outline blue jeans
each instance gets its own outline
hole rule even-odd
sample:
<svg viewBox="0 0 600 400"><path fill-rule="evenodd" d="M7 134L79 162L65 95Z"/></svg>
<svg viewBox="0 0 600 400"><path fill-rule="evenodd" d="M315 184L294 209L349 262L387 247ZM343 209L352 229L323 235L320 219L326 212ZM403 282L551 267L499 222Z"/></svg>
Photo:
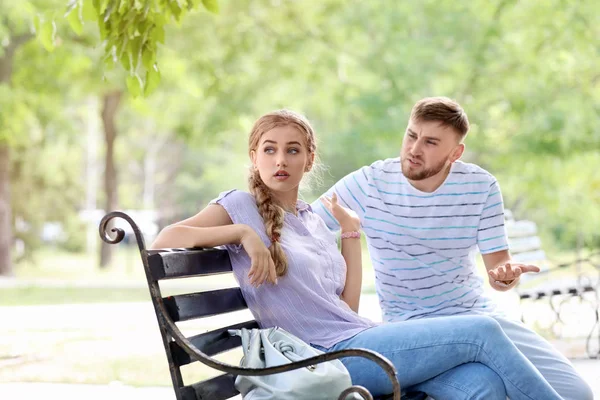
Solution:
<svg viewBox="0 0 600 400"><path fill-rule="evenodd" d="M500 316L492 316L500 325L507 336L515 345L524 356L528 358L536 368L554 389L566 400L594 400L594 395L591 388L579 374L568 359L543 338L520 322L516 321Z"/></svg>
<svg viewBox="0 0 600 400"><path fill-rule="evenodd" d="M453 368L433 378L408 388L403 388L403 392L423 392L435 399L456 400L506 400L507 396L504 383L500 377L491 369L480 363L466 363Z"/></svg>
<svg viewBox="0 0 600 400"><path fill-rule="evenodd" d="M468 387L477 377L460 373L461 369L451 370L466 363L481 363L493 371L501 378L507 394L511 400L530 399L551 400L561 398L531 363L506 336L497 321L488 316L452 316L383 324L366 330L353 337L336 344L326 351L334 351L349 348L364 348L378 352L390 360L396 367L400 384L405 388L412 387L417 389L428 380L444 373L457 373L465 378L464 386ZM392 387L387 376L378 365L369 360L355 357L341 359L351 375L353 384L365 386L373 395L381 395L391 393Z"/></svg>

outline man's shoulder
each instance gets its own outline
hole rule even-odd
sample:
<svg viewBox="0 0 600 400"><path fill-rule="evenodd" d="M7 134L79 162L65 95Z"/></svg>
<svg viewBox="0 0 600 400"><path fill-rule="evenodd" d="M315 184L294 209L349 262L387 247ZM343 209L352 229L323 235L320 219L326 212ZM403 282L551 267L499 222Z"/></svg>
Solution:
<svg viewBox="0 0 600 400"><path fill-rule="evenodd" d="M375 161L368 165L359 168L347 174L342 180L348 182L353 180L359 182L370 181L374 178L381 178L382 175L396 174L401 174L400 162L399 158L389 158Z"/></svg>
<svg viewBox="0 0 600 400"><path fill-rule="evenodd" d="M401 166L399 157L390 158L386 159L378 160L374 162L368 166L363 168L370 170L369 172L376 175L381 174L388 174L392 173L401 174Z"/></svg>
<svg viewBox="0 0 600 400"><path fill-rule="evenodd" d="M496 181L496 178L491 173L480 166L476 164L471 163L467 163L459 160L454 163L453 167L451 172L457 180L472 180L475 178L480 181L488 181L490 184Z"/></svg>

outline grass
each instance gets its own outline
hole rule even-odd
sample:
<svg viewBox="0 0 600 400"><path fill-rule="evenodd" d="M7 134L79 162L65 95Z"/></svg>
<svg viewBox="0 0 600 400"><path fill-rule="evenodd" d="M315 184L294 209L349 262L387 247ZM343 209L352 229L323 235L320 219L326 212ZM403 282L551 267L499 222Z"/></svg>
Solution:
<svg viewBox="0 0 600 400"><path fill-rule="evenodd" d="M0 382L41 382L107 384L117 382L135 386L171 386L168 368L158 329L149 304L150 299L137 249L122 246L115 251L114 263L108 268L100 271L96 266L95 257L61 252L51 249L44 249L34 259L17 265L15 282L24 282L28 284L7 286L0 289L0 306L9 306L0 310L0 319L4 321L0 326ZM37 308L30 308L26 313L10 306L22 305L37 306L56 304L81 303L141 302L146 303L150 314L130 312L95 314L94 308L84 320L79 314L46 315ZM163 295L184 292L189 289L220 284L236 284L230 276L222 275L185 285L173 280L163 290ZM184 367L183 374L185 382L189 383L215 376L217 372L200 364ZM363 250L363 292L374 292L374 277L367 251ZM218 356L221 361L237 365L241 356L239 350ZM568 271L560 271L562 277L573 273ZM570 259L569 254L562 254L560 259ZM99 319L94 325L87 319ZM201 326L201 330L213 329L213 327ZM479 263L479 269L483 272L483 265Z"/></svg>
<svg viewBox="0 0 600 400"><path fill-rule="evenodd" d="M37 253L33 259L16 264L16 285L8 285L1 289L0 306L84 303L150 301L142 265L137 248L122 245L115 247L113 262L105 269L98 269L96 256L85 254L77 254L46 248ZM206 288L226 285L231 286L236 284L231 275L217 275L196 280L170 281L161 286L164 295L168 295L187 292L191 288ZM375 279L366 245L363 240L363 293L375 293ZM522 284L522 288L533 286L546 279L564 279L575 275L574 269L567 268L547 276L540 276ZM575 254L563 252L551 256L551 259L563 262L575 259ZM477 271L486 277L485 269L479 256ZM583 268L587 273L594 270L587 264Z"/></svg>
<svg viewBox="0 0 600 400"><path fill-rule="evenodd" d="M2 296L0 299L0 306L28 306L54 304L92 303L115 302L150 301L150 296L147 288L91 288L70 286L62 287L43 287L32 285L22 287L8 288L2 289Z"/></svg>
<svg viewBox="0 0 600 400"><path fill-rule="evenodd" d="M45 248L36 253L34 258L18 263L15 268L16 279L13 285L7 285L1 289L0 306L24 306L56 304L119 302L150 301L142 264L137 248L129 246L115 247L112 263L105 269L97 268L97 257L92 255L72 253L50 248ZM207 288L219 286L233 286L237 284L229 273L200 279L187 279L183 282L176 280L164 282L161 286L164 295L169 295L188 292L193 288ZM363 253L363 292L374 293L374 278L371 268L371 263L365 246Z"/></svg>
<svg viewBox="0 0 600 400"><path fill-rule="evenodd" d="M36 312L37 308L24 312L19 311L11 312L13 306L37 306L79 303L85 304L127 302L151 302L140 258L135 248L120 246L115 249L113 262L107 269L97 269L97 257L84 254L76 254L50 249L43 249L32 259L17 264L15 269L16 277L14 284L0 288L0 306L9 306L0 310L0 319L11 322L0 324L0 382L33 382L107 384L117 382L135 386L171 386L167 362L157 326L152 314L127 315L128 321L116 321L112 315L95 315L91 318L107 318L92 328L85 321L77 322L78 314L45 316ZM166 282L162 288L163 296L188 291L193 288L236 284L230 275L220 275L196 281L189 279L187 285L176 280ZM184 381L189 383L208 378L219 373L196 362L182 369ZM218 356L221 361L237 365L241 357L241 349ZM365 249L365 286L373 288L374 279ZM30 320L30 315L39 315L50 320L37 322ZM210 329L204 325L201 330Z"/></svg>
<svg viewBox="0 0 600 400"><path fill-rule="evenodd" d="M119 382L133 386L170 386L171 382L166 358L157 329L145 331L139 330L125 332L109 329L84 330L30 330L26 332L8 332L0 330L0 382L38 382L61 383L104 384ZM218 372L198 363L184 367L182 371L184 382L191 383L217 375ZM235 365L239 363L241 352L230 352L218 357L223 361Z"/></svg>
<svg viewBox="0 0 600 400"><path fill-rule="evenodd" d="M18 263L15 268L16 279L12 282L7 282L1 287L0 306L18 306L60 304L151 301L141 260L137 248L123 246L115 250L112 263L105 269L97 268L97 257L85 254L77 254L46 248L36 253L35 258ZM170 295L219 286L232 286L236 283L230 273L197 279L173 280L161 284L162 295Z"/></svg>
<svg viewBox="0 0 600 400"><path fill-rule="evenodd" d="M43 280L48 279L56 281L69 282L86 280L99 282L106 281L133 282L140 280L145 283L144 273L138 250L131 246L122 245L114 247L112 263L102 270L98 266L98 254L74 253L49 247L38 250L31 258L20 261L15 267L15 276L20 279L31 280Z"/></svg>

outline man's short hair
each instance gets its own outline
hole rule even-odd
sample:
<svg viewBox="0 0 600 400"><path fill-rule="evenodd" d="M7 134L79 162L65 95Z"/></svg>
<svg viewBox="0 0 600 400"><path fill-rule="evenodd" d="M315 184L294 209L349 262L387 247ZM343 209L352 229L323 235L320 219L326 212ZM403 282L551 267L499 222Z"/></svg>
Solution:
<svg viewBox="0 0 600 400"><path fill-rule="evenodd" d="M428 97L420 100L413 106L410 118L416 122L439 121L442 126L450 127L454 129L459 136L460 141L467 135L469 128L469 123L467 115L460 105L455 101L446 97Z"/></svg>

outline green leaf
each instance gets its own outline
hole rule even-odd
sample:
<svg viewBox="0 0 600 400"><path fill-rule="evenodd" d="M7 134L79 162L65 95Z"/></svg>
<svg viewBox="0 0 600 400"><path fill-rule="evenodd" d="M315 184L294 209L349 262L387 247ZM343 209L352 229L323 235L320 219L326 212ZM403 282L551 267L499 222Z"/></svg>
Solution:
<svg viewBox="0 0 600 400"><path fill-rule="evenodd" d="M78 8L74 8L68 13L67 18L68 21L70 25L73 30L77 35L81 35L83 32L83 23L80 18L79 13L79 9Z"/></svg>
<svg viewBox="0 0 600 400"><path fill-rule="evenodd" d="M56 26L53 20L42 21L40 32L39 30L38 36L41 42L46 49L46 50L51 51L54 49L54 42L56 30Z"/></svg>
<svg viewBox="0 0 600 400"><path fill-rule="evenodd" d="M115 0L100 0L99 10L100 14L104 15L105 11L106 11L109 4L109 2L113 1ZM113 5L114 7L114 4Z"/></svg>
<svg viewBox="0 0 600 400"><path fill-rule="evenodd" d="M165 43L165 31L163 26L156 26L152 31L150 35L153 41L159 43Z"/></svg>
<svg viewBox="0 0 600 400"><path fill-rule="evenodd" d="M146 79L144 91L144 95L147 96L151 94L158 86L161 80L161 74L156 65L155 65L147 71L146 75Z"/></svg>
<svg viewBox="0 0 600 400"><path fill-rule="evenodd" d="M34 16L34 21L33 19L35 31L39 37L39 32L41 31L42 19L39 13Z"/></svg>
<svg viewBox="0 0 600 400"><path fill-rule="evenodd" d="M131 56L131 69L137 70L139 63L141 61L141 55L142 41L140 37L136 37L135 39L129 41L128 46L128 51Z"/></svg>
<svg viewBox="0 0 600 400"><path fill-rule="evenodd" d="M98 19L98 15L93 3L93 0L82 0L83 4L82 9L82 14L84 21L97 21Z"/></svg>
<svg viewBox="0 0 600 400"><path fill-rule="evenodd" d="M143 83L137 74L132 76L129 76L126 78L126 82L129 93L134 97L137 97L141 95L143 88Z"/></svg>
<svg viewBox="0 0 600 400"><path fill-rule="evenodd" d="M219 12L218 0L202 0L202 2L206 9L211 12L215 13L215 14Z"/></svg>
<svg viewBox="0 0 600 400"><path fill-rule="evenodd" d="M178 4L174 1L169 1L168 3L169 9L170 7L171 12L175 18L176 21L179 21L181 16L182 11Z"/></svg>
<svg viewBox="0 0 600 400"><path fill-rule="evenodd" d="M156 56L155 51L147 46L145 46L142 50L142 62L144 67L148 70L152 68L155 62L156 58Z"/></svg>
<svg viewBox="0 0 600 400"><path fill-rule="evenodd" d="M106 24L105 24L101 15L98 15L97 18L98 22L98 26L101 39L105 40L106 39L107 39L109 35L109 31Z"/></svg>
<svg viewBox="0 0 600 400"><path fill-rule="evenodd" d="M66 10L65 16L67 15L78 6L78 0L71 0L68 5L67 8L67 12Z"/></svg>
<svg viewBox="0 0 600 400"><path fill-rule="evenodd" d="M119 60L121 64L126 71L128 71L132 69L131 59L129 50L126 48L127 44L128 43L125 43L123 48L121 49L117 49L117 52Z"/></svg>

